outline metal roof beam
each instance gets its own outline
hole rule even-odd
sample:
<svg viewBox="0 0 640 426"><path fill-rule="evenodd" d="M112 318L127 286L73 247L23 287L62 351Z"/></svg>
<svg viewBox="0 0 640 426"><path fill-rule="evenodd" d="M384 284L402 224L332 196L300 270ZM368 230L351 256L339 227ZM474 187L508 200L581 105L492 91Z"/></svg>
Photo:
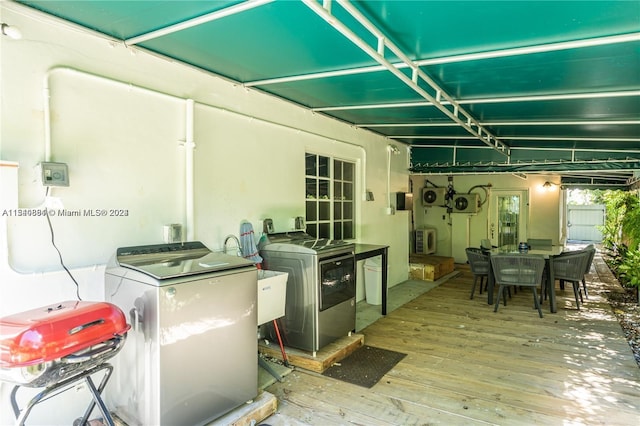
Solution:
<svg viewBox="0 0 640 426"><path fill-rule="evenodd" d="M608 142L640 142L640 138L621 138L603 137L599 138L589 137L544 137L510 136L506 139L513 140L531 140L550 141L554 141L558 140L563 141L585 141Z"/></svg>
<svg viewBox="0 0 640 426"><path fill-rule="evenodd" d="M479 122L484 126L554 126L558 125L567 126L594 125L636 125L640 124L640 120L610 120L588 121L582 121L576 120L574 121L533 121L529 122L525 121L515 122L508 121L502 122ZM364 123L355 125L356 127L369 128L409 127L413 128L418 127L451 127L457 125L454 123L428 122L430 123Z"/></svg>
<svg viewBox="0 0 640 426"><path fill-rule="evenodd" d="M592 120L586 121L575 120L571 121L533 121L529 122L525 121L515 122L511 122L507 121L503 122L482 122L483 125L492 126L550 126L561 125L565 126L596 125L635 125L640 124L640 120Z"/></svg>
<svg viewBox="0 0 640 426"><path fill-rule="evenodd" d="M191 28L209 22L225 17L234 15L274 1L275 0L249 0L244 2L191 19L169 26L130 38L124 41L125 45L133 45L186 29Z"/></svg>
<svg viewBox="0 0 640 426"><path fill-rule="evenodd" d="M302 0L308 7L363 51L378 62L399 79L418 94L432 103L443 113L481 141L503 154L509 156L509 147L480 125L475 118L463 109L427 75L416 65L375 26L346 0L337 0L338 4L370 32L378 41L377 49L373 48L331 14L330 8L331 0L324 0L324 7L320 5L314 0ZM407 77L384 57L386 47L412 69L412 78ZM435 98L418 85L418 78L428 84L436 93ZM454 109L447 108L441 101L443 97Z"/></svg>
<svg viewBox="0 0 640 426"><path fill-rule="evenodd" d="M640 142L640 138L609 138L579 137L550 137L528 136L507 136L502 139L509 140L520 140L553 141L576 141L615 142ZM441 136L435 135L394 135L389 137L396 139L423 139L434 140L445 139L449 140L462 139L469 140L474 138L470 136L442 135Z"/></svg>
<svg viewBox="0 0 640 426"><path fill-rule="evenodd" d="M563 100L610 98L640 96L640 90L627 90L625 91L618 91L577 93L571 94L542 95L489 98L460 99L455 102L460 105L469 105L486 103L517 102L533 102ZM410 102L379 104L372 104L341 106L330 106L311 108L312 111L320 112L331 111L369 109L396 108L421 107L424 106L435 106L430 102L419 101L417 102ZM447 101L442 101L442 105L448 105Z"/></svg>
<svg viewBox="0 0 640 426"><path fill-rule="evenodd" d="M477 60L541 53L563 50L608 45L629 42L640 41L640 31L627 34L561 42L498 50L457 55L413 61L419 67ZM258 86L305 80L326 78L383 71L385 67L378 65L372 66L316 73L253 81L244 84L248 86ZM395 63L391 64L400 70L410 66L405 63Z"/></svg>
<svg viewBox="0 0 640 426"><path fill-rule="evenodd" d="M561 100L590 99L601 98L627 97L640 96L640 90L629 90L627 91L617 91L580 93L549 95L542 95L489 98L481 98L461 100L458 101L459 104L470 104L493 103L518 102Z"/></svg>
<svg viewBox="0 0 640 426"><path fill-rule="evenodd" d="M486 171L503 171L506 173L511 173L518 172L522 173L543 172L582 173L587 173L595 171L599 171L613 173L623 171L632 171L636 169L640 159L636 158L631 158L627 159L608 159L569 161L565 160L545 161L521 161L514 163L509 163L505 162L501 163L496 162L484 163L480 162L476 163L472 163L468 162L463 164L457 163L418 163L412 168L427 167L436 169L449 168L479 168L492 169ZM558 167L566 166L571 164L576 165L582 165L583 169L569 170L557 170ZM606 168L606 165L618 166L615 168Z"/></svg>
<svg viewBox="0 0 640 426"><path fill-rule="evenodd" d="M397 103L375 104L354 105L342 106L329 106L323 107L309 108L313 111L318 112L348 110L370 109L395 108L413 107L420 106L434 106L434 104L430 102L403 102ZM442 104L446 104L446 102L442 102Z"/></svg>
<svg viewBox="0 0 640 426"><path fill-rule="evenodd" d="M488 147L482 146L469 146L447 145L441 145L427 144L425 145L412 145L410 149L428 148L433 149L433 148L456 149L488 149ZM511 151L559 151L566 152L567 148L543 147L519 147L511 147ZM640 149L603 149L596 152L614 154L622 153L623 154L640 154ZM572 148L572 152L594 152L594 149L578 148Z"/></svg>
<svg viewBox="0 0 640 426"><path fill-rule="evenodd" d="M425 66L468 61L490 59L495 58L552 52L557 51L622 43L640 41L640 32L587 39L575 40L513 48L474 53L457 55L446 57L416 61L419 66Z"/></svg>
<svg viewBox="0 0 640 426"><path fill-rule="evenodd" d="M580 173L568 172L563 172L561 176L568 178L572 178L589 179L594 180L604 178L610 180L627 181L627 177L619 175L621 174L606 173L606 170L601 170L597 172L597 176L593 176L591 172L587 173L586 172Z"/></svg>

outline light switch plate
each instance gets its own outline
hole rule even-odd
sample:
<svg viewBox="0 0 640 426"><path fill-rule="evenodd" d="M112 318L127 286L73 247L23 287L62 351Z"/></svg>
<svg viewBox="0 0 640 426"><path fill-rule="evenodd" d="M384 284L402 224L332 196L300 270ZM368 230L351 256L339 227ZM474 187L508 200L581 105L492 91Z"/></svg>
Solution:
<svg viewBox="0 0 640 426"><path fill-rule="evenodd" d="M41 162L42 184L45 186L62 186L69 187L68 165L64 163L48 162Z"/></svg>

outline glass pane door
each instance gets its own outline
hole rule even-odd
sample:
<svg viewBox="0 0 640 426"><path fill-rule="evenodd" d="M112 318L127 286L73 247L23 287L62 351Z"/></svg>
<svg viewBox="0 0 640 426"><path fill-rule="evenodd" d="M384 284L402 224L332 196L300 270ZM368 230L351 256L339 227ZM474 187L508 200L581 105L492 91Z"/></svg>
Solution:
<svg viewBox="0 0 640 426"><path fill-rule="evenodd" d="M497 198L498 214L497 232L498 244L499 247L517 245L519 240L519 227L521 218L520 213L520 195L509 195L507 196L500 196Z"/></svg>
<svg viewBox="0 0 640 426"><path fill-rule="evenodd" d="M489 237L492 245L500 247L505 246L510 246L517 247L520 241L526 241L528 232L527 230L528 214L528 191L524 190L509 191L507 190L493 190L490 196L489 227Z"/></svg>

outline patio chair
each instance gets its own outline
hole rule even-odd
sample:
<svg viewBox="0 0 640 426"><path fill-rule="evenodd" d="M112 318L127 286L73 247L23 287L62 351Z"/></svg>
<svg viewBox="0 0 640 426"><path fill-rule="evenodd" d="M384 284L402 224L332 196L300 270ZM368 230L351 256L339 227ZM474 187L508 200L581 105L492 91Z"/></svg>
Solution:
<svg viewBox="0 0 640 426"><path fill-rule="evenodd" d="M488 254L493 248L497 248L497 246L492 245L490 240L488 239L482 239L481 242L481 251L486 254Z"/></svg>
<svg viewBox="0 0 640 426"><path fill-rule="evenodd" d="M588 293L586 283L586 275L590 272L594 257L595 257L596 250L593 244L589 244L584 250L589 252L589 256L585 268L585 272L582 279L582 285L584 293L586 299L588 299ZM582 292L580 292L580 297L582 303Z"/></svg>
<svg viewBox="0 0 640 426"><path fill-rule="evenodd" d="M501 295L503 296L505 307L506 305L506 298L504 295L504 288L510 286L530 287L532 290L535 308L537 308L540 318L544 317L543 316L536 289L537 287L542 285L542 278L545 265L545 259L539 256L522 254L499 254L491 256L491 261L495 278L495 282L499 287L494 312L497 312Z"/></svg>
<svg viewBox="0 0 640 426"><path fill-rule="evenodd" d="M487 281L490 268L489 261L489 255L483 254L481 249L469 247L469 248L465 249L468 261L470 265L471 271L474 276L473 286L471 290L470 299L473 299L478 279L480 280L480 284L479 293L482 294L483 284L486 277Z"/></svg>
<svg viewBox="0 0 640 426"><path fill-rule="evenodd" d="M580 308L580 284L584 277L589 258L592 254L591 250L579 250L581 251L567 252L554 256L549 259L551 280L550 285L555 285L555 280L559 280L562 282L571 282L578 311Z"/></svg>

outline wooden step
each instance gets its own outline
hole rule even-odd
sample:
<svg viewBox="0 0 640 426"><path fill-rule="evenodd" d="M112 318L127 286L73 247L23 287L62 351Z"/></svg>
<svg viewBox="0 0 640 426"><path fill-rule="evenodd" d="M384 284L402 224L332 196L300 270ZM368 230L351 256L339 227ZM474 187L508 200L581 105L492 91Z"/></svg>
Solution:
<svg viewBox="0 0 640 426"><path fill-rule="evenodd" d="M278 401L276 396L266 391L261 391L256 398L240 406L221 417L207 424L206 426L252 426L258 424L275 413L278 407ZM115 426L129 426L114 413L111 413L114 421ZM88 422L89 426L107 426L101 419L99 420L92 420Z"/></svg>
<svg viewBox="0 0 640 426"><path fill-rule="evenodd" d="M230 412L226 415L217 419L213 422L206 426L252 426L261 422L269 417L276 412L278 404L277 398L269 392L263 391L252 401Z"/></svg>
<svg viewBox="0 0 640 426"><path fill-rule="evenodd" d="M290 365L319 373L323 372L337 362L339 362L364 345L364 335L353 333L327 345L319 350L314 358L313 353L293 348L284 347ZM260 341L258 347L259 352L267 356L282 360L282 354L279 346L272 343L267 345L264 341Z"/></svg>

